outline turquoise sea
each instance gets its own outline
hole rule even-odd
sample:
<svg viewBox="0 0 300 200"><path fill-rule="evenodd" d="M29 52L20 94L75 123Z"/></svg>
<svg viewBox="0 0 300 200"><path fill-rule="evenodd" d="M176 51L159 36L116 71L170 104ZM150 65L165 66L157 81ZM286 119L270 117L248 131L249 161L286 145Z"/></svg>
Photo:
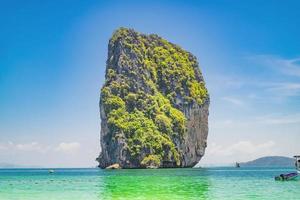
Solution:
<svg viewBox="0 0 300 200"><path fill-rule="evenodd" d="M90 169L55 169L54 174L49 174L47 169L0 169L0 200L91 200L114 199L199 199L243 200L246 199L268 199L272 200L281 199L300 199L300 180L284 182L274 181L274 176L281 174L279 173L293 172L293 169L270 168L201 168L199 169L160 169L138 170L112 170Z"/></svg>

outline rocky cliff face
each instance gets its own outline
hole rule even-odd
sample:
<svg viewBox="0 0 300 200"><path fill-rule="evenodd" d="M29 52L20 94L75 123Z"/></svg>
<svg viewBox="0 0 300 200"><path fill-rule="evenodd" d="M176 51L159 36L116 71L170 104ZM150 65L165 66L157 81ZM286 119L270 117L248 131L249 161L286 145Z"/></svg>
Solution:
<svg viewBox="0 0 300 200"><path fill-rule="evenodd" d="M100 104L101 122L101 152L98 158L100 168L104 168L116 163L123 168L170 167L193 167L201 158L205 152L208 129L208 119L209 97L205 84L196 59L192 54L154 34L148 35L142 34L130 29L120 28L113 35L109 42L108 49L108 57L106 65L106 81L101 90Z"/></svg>

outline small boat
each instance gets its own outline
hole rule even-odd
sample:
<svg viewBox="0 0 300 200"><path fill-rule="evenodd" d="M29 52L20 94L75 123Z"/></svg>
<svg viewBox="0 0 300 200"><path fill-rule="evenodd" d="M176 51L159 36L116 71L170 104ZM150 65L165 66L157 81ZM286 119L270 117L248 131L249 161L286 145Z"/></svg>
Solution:
<svg viewBox="0 0 300 200"><path fill-rule="evenodd" d="M275 177L275 180L280 181L287 181L296 179L298 177L298 173L291 173L287 174L280 174L280 175Z"/></svg>
<svg viewBox="0 0 300 200"><path fill-rule="evenodd" d="M292 173L284 174L280 174L280 175L275 177L275 180L280 181L287 181L296 179L300 174L300 156L294 156L295 160L295 166L297 171Z"/></svg>
<svg viewBox="0 0 300 200"><path fill-rule="evenodd" d="M49 175L50 174L54 173L54 171L55 170L51 169L49 170L48 171Z"/></svg>

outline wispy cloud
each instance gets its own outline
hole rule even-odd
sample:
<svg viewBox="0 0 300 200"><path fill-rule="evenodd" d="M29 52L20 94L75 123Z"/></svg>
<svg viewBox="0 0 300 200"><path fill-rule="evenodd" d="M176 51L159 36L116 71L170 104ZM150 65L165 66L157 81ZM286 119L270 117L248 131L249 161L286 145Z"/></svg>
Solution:
<svg viewBox="0 0 300 200"><path fill-rule="evenodd" d="M266 66L272 68L281 72L284 74L292 76L296 76L300 77L300 57L295 58L291 59L283 58L278 56L270 55L254 55L256 56L247 57L250 59L255 62L264 66Z"/></svg>
<svg viewBox="0 0 300 200"><path fill-rule="evenodd" d="M300 114L281 115L277 114L273 114L271 115L261 116L256 118L256 122L258 123L265 124L273 125L288 124L295 124L300 123Z"/></svg>
<svg viewBox="0 0 300 200"><path fill-rule="evenodd" d="M16 144L14 145L15 149L22 151L33 151L44 152L48 150L49 148L50 147L43 146L40 144L36 142L32 142L30 143L20 144ZM10 144L13 145L13 143Z"/></svg>
<svg viewBox="0 0 300 200"><path fill-rule="evenodd" d="M46 145L43 145L39 143L34 141L35 142L25 143L14 143L10 141L9 142L0 144L0 150L5 151L14 151L31 152L37 152L44 153L50 150L50 146Z"/></svg>
<svg viewBox="0 0 300 200"><path fill-rule="evenodd" d="M18 143L9 142L5 143L1 143L0 146L0 151L6 151L25 152L34 152L38 153L55 152L60 151L58 152L68 153L72 153L77 152L80 148L81 147L80 143L76 142L62 142L56 146L44 145L37 142L23 143Z"/></svg>
<svg viewBox="0 0 300 200"><path fill-rule="evenodd" d="M210 128L214 130L226 130L224 129L231 130L237 129L244 130L252 127L270 127L270 125L279 126L283 127L287 125L299 126L300 128L300 114L296 113L287 114L273 113L269 113L271 114L263 115L253 116L241 119L237 118L235 119L215 120L210 122Z"/></svg>
<svg viewBox="0 0 300 200"><path fill-rule="evenodd" d="M226 97L222 97L222 99L235 105L239 106L243 106L244 104L245 103L241 100L235 97L232 97L228 96Z"/></svg>
<svg viewBox="0 0 300 200"><path fill-rule="evenodd" d="M274 70L269 72L271 75L275 72L277 72L279 76L273 76L272 78L268 78L264 77L251 79L244 77L244 85L249 86L255 87L263 91L267 92L275 97L285 97L300 96L300 80L298 79L300 76L300 57L292 58L293 59L284 58L280 56L272 55L253 55L251 56L247 56L246 59L255 64L261 67L268 68Z"/></svg>
<svg viewBox="0 0 300 200"><path fill-rule="evenodd" d="M236 76L220 74L214 74L208 77L207 78L207 83L208 81L210 88L211 86L214 90L223 89L228 89L226 88L233 89L238 89L242 88L245 84L245 82L240 76ZM220 87L221 86L223 87Z"/></svg>
<svg viewBox="0 0 300 200"><path fill-rule="evenodd" d="M300 94L300 83L296 83L284 82L282 83L269 83L267 88L266 90L281 96L299 96Z"/></svg>
<svg viewBox="0 0 300 200"><path fill-rule="evenodd" d="M272 148L275 144L276 143L272 141L268 141L264 143L256 144L250 141L240 141L236 143L229 146L225 147L221 145L218 145L214 143L211 146L208 150L207 154L213 155L230 156L234 154L265 154L267 150L269 153L270 148Z"/></svg>

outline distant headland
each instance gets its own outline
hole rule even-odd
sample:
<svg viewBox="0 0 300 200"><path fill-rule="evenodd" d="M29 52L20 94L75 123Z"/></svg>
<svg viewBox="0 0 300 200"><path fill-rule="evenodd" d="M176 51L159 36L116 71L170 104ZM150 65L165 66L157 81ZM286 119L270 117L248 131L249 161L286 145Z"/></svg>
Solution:
<svg viewBox="0 0 300 200"><path fill-rule="evenodd" d="M295 167L295 159L287 157L281 156L265 156L267 157L263 157L247 162L240 163L240 167Z"/></svg>

